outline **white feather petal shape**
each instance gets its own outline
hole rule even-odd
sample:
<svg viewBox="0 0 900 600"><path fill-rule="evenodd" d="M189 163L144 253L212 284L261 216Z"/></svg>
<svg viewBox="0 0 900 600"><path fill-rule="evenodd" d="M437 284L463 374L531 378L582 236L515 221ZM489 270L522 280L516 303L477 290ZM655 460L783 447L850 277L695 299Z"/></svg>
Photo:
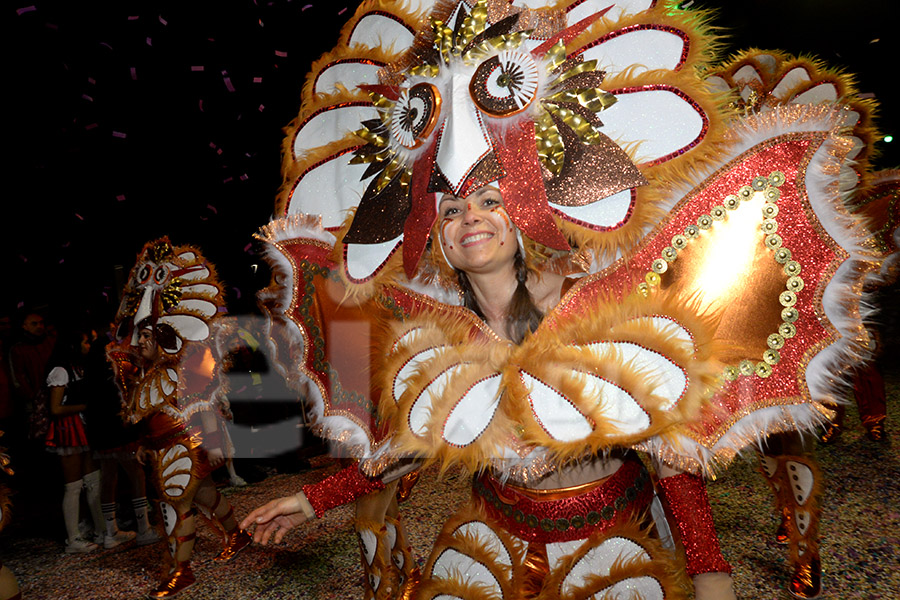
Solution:
<svg viewBox="0 0 900 600"><path fill-rule="evenodd" d="M347 153L340 153L306 171L299 176L289 196L287 214L300 214L298 213L321 215L323 228L341 227L348 211L358 205L368 185L368 181L361 181L368 164L348 164L350 157Z"/></svg>
<svg viewBox="0 0 900 600"><path fill-rule="evenodd" d="M409 428L415 434L420 436L426 433L428 424L431 418L434 400L442 397L447 386L452 378L456 375L463 364L457 364L449 367L436 376L433 381L424 388L413 403L408 413Z"/></svg>
<svg viewBox="0 0 900 600"><path fill-rule="evenodd" d="M413 376L422 364L435 358L444 348L443 346L437 346L420 351L412 356L408 360L398 372L393 381L392 392L394 401L397 403L408 388L408 384L409 378Z"/></svg>
<svg viewBox="0 0 900 600"><path fill-rule="evenodd" d="M214 285L202 283L195 283L197 284L183 285L181 290L186 294L197 296L216 297L219 293L219 289Z"/></svg>
<svg viewBox="0 0 900 600"><path fill-rule="evenodd" d="M567 25L572 25L591 15L612 5L612 9L604 16L611 20L616 20L626 15L633 15L646 10L654 4L656 0L618 0L614 2L605 0L588 0L583 2L568 2L566 18ZM548 5L555 6L561 3L554 0L526 0L523 4L536 8L543 7ZM536 4L541 6L531 6Z"/></svg>
<svg viewBox="0 0 900 600"><path fill-rule="evenodd" d="M615 32L602 42L584 50L580 55L586 60L598 60L598 70L606 71L610 78L634 65L634 73L657 69L676 70L681 66L686 43L686 39L677 33L653 28L649 25L637 27L625 33L619 35Z"/></svg>
<svg viewBox="0 0 900 600"><path fill-rule="evenodd" d="M663 355L634 343L626 342L598 342L584 346L590 350L598 357L604 357L613 347L624 362L629 362L648 375L655 384L652 393L665 399L664 403L656 408L668 410L675 406L687 389L688 381L686 372L678 365Z"/></svg>
<svg viewBox="0 0 900 600"><path fill-rule="evenodd" d="M622 434L631 435L646 430L650 425L650 419L647 413L626 390L591 373L582 372L585 396L597 398L598 405L598 411L607 420L609 425L617 427Z"/></svg>
<svg viewBox="0 0 900 600"><path fill-rule="evenodd" d="M452 409L445 422L442 436L448 443L458 446L465 446L471 444L486 430L493 418L499 404L501 375L497 374L481 380L469 388Z"/></svg>
<svg viewBox="0 0 900 600"><path fill-rule="evenodd" d="M553 203L549 203L552 209L569 220L592 227L608 229L623 225L627 221L633 202L632 190L628 189L583 206L565 206Z"/></svg>
<svg viewBox="0 0 900 600"><path fill-rule="evenodd" d="M206 280L210 275L209 269L199 264L197 267L188 268L190 269L178 276L180 279L188 281ZM192 254L191 252L186 254Z"/></svg>
<svg viewBox="0 0 900 600"><path fill-rule="evenodd" d="M370 48L391 48L396 52L400 52L412 45L414 38L414 31L400 19L386 12L379 11L368 14L362 17L357 23L349 37L349 45L358 44Z"/></svg>
<svg viewBox="0 0 900 600"><path fill-rule="evenodd" d="M403 236L401 235L396 238L379 244L345 244L345 267L347 276L351 279L357 281L365 281L377 273L384 265L391 256L400 246Z"/></svg>
<svg viewBox="0 0 900 600"><path fill-rule="evenodd" d="M218 309L216 305L206 300L191 298L187 298L180 301L176 307L198 313L206 317L211 317L215 315Z"/></svg>
<svg viewBox="0 0 900 600"><path fill-rule="evenodd" d="M293 155L296 159L313 149L341 139L360 128L360 123L367 120L378 118L377 110L369 102L347 102L326 107L309 117L296 131L292 146Z"/></svg>
<svg viewBox="0 0 900 600"><path fill-rule="evenodd" d="M477 539L479 544L497 555L497 563L512 567L512 560L508 551L499 537L487 524L480 521L471 521L461 525L454 530L452 536L471 536Z"/></svg>
<svg viewBox="0 0 900 600"><path fill-rule="evenodd" d="M181 338L190 341L201 341L206 339L209 335L209 327L205 321L197 317L190 315L167 315L159 319L159 323L164 323L173 327Z"/></svg>
<svg viewBox="0 0 900 600"><path fill-rule="evenodd" d="M499 595L502 591L499 583L487 567L471 557L452 548L447 548L442 552L432 567L432 577L436 579L451 579L464 584L480 584L491 597L495 594ZM458 580L457 575L462 575L462 581Z"/></svg>
<svg viewBox="0 0 900 600"><path fill-rule="evenodd" d="M181 474L175 475L166 479L163 484L166 494L172 497L178 497L184 494L184 492L191 478L190 474L182 473Z"/></svg>
<svg viewBox="0 0 900 600"><path fill-rule="evenodd" d="M176 471L190 471L192 466L192 462L189 456L181 456L181 457L169 463L164 469L161 475L163 478L167 478Z"/></svg>
<svg viewBox="0 0 900 600"><path fill-rule="evenodd" d="M174 392L177 386L179 380L177 371L171 368L167 368L164 372L160 379L160 386L163 393L167 396Z"/></svg>
<svg viewBox="0 0 900 600"><path fill-rule="evenodd" d="M616 536L608 539L598 546L590 550L574 564L564 579L561 588L564 594L568 594L575 588L584 587L592 576L609 577L615 562L635 560L650 562L651 558L645 549L630 539Z"/></svg>
<svg viewBox="0 0 900 600"><path fill-rule="evenodd" d="M782 100L788 100L798 85L805 84L811 80L809 73L805 67L796 67L784 75L776 86L772 89L772 95Z"/></svg>
<svg viewBox="0 0 900 600"><path fill-rule="evenodd" d="M567 442L575 441L586 438L593 430L593 426L583 414L577 410L570 400L551 387L525 371L520 369L519 374L523 383L529 391L528 398L535 418L547 433L554 439Z"/></svg>
<svg viewBox="0 0 900 600"><path fill-rule="evenodd" d="M610 91L617 97L617 102L603 113L604 133L623 146L633 143L639 143L636 153L636 162L643 163L668 159L698 142L703 134L708 120L705 114L684 94L675 89L662 86L649 86L639 91Z"/></svg>
<svg viewBox="0 0 900 600"><path fill-rule="evenodd" d="M834 102L838 100L838 91L835 85L831 82L823 82L793 97L789 102L793 104L817 104L827 102Z"/></svg>
<svg viewBox="0 0 900 600"><path fill-rule="evenodd" d="M593 596L596 598L639 598L642 600L665 600L666 596L659 581L655 578L650 576L640 576L626 579L619 582L600 591Z"/></svg>
<svg viewBox="0 0 900 600"><path fill-rule="evenodd" d="M355 89L358 85L379 83L378 72L384 65L365 59L354 59L350 58L330 64L317 74L314 84L314 93L332 93L338 90L335 84L339 84L349 90Z"/></svg>

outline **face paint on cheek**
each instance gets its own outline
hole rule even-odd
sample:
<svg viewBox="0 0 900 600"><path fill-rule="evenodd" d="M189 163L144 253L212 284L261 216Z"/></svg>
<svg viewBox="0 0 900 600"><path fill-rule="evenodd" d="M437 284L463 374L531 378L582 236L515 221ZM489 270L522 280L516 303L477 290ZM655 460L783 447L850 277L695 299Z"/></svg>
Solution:
<svg viewBox="0 0 900 600"><path fill-rule="evenodd" d="M506 226L500 230L500 246L504 245L507 238L508 233L513 231L513 228L510 217L503 207L491 208L491 212L500 216L504 221Z"/></svg>
<svg viewBox="0 0 900 600"><path fill-rule="evenodd" d="M440 229L440 237L442 245L448 245L449 249L453 249L453 245L446 242L446 233L445 233L447 226L451 223L451 219L445 218L441 224Z"/></svg>

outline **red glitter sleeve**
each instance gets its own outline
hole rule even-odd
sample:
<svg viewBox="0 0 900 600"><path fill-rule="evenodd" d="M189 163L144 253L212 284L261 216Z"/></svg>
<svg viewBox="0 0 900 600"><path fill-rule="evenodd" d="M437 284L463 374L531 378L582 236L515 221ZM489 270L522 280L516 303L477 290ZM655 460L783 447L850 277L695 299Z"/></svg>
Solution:
<svg viewBox="0 0 900 600"><path fill-rule="evenodd" d="M692 577L701 573L722 572L731 573L731 567L722 556L717 535L713 521L705 484L699 476L683 473L674 476L659 480L660 495L669 516L677 527L686 557L686 572Z"/></svg>
<svg viewBox="0 0 900 600"><path fill-rule="evenodd" d="M321 518L327 510L346 504L375 491L383 490L386 486L378 479L368 479L360 473L358 467L354 464L317 483L303 486L303 491L314 510L317 517Z"/></svg>

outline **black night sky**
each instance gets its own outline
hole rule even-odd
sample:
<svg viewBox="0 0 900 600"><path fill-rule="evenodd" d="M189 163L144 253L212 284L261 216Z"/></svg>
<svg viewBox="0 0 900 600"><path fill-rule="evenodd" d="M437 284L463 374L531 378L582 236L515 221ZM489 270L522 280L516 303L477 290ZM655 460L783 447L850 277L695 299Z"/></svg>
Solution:
<svg viewBox="0 0 900 600"><path fill-rule="evenodd" d="M144 241L166 234L176 243L197 243L217 266L227 288L231 312L252 312L255 291L269 281L264 267L254 276L252 265L259 263L251 235L269 219L280 178L282 129L298 113L301 84L311 61L333 46L340 28L359 3L348 0L148 0L120 1L24 0L5 9L8 118L11 131L5 171L13 186L3 199L3 265L6 276L0 296L0 316L12 316L22 307L45 306L58 318L88 312L96 323L110 318L116 304L115 264L129 270ZM815 56L858 75L859 89L881 101L880 130L896 135L896 51L886 46L897 30L896 6L886 0L851 2L799 0L729 2L708 0L697 5L722 7L718 22L732 38L728 48L776 48ZM880 145L879 168L898 167L900 160L897 143Z"/></svg>

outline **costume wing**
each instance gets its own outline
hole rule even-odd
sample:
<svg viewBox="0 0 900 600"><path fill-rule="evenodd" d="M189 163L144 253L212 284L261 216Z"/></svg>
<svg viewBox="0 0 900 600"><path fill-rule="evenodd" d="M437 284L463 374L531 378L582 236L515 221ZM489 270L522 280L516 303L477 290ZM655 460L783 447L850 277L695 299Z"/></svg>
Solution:
<svg viewBox="0 0 900 600"><path fill-rule="evenodd" d="M445 469L460 463L475 471L489 465L521 481L537 478L564 462L611 448L632 445L696 418L718 370L712 336L715 330L714 320L698 315L698 309L687 299L669 291L624 297L609 293L600 277L581 280L547 317L537 331L517 346L499 338L471 312L398 287L384 290L390 304L399 314L380 333L378 374L382 391L380 409L392 430L391 452L396 456L413 456L426 461L436 460ZM361 466L366 473L377 473L377 465L364 461Z"/></svg>
<svg viewBox="0 0 900 600"><path fill-rule="evenodd" d="M258 237L267 244L266 256L275 274L273 285L259 293L261 304L266 311L270 349L275 365L290 386L305 396L313 421L313 432L338 443L356 458L371 458L383 451L384 429L380 427L373 400L379 396L371 377L372 343L376 317L385 309L373 300L346 298L343 282L336 273L336 265L332 257L334 236L323 228L320 220L296 215L268 225Z"/></svg>
<svg viewBox="0 0 900 600"><path fill-rule="evenodd" d="M842 165L854 144L840 135L842 110L831 106L796 106L780 107L734 122L732 158L682 191L678 205L627 261L621 261L603 274L610 285L627 281L637 273L645 276L641 289L677 289L698 299L702 308L719 315L718 340L734 350L725 354L728 365L723 371L724 385L700 423L670 439L653 438L640 446L683 468L710 470L729 461L739 450L775 432L797 429L809 430L831 415L822 402L835 402L835 381L848 363L865 355L867 339L857 304L864 277L879 264L868 259L862 243L867 230L845 210L838 183Z"/></svg>

